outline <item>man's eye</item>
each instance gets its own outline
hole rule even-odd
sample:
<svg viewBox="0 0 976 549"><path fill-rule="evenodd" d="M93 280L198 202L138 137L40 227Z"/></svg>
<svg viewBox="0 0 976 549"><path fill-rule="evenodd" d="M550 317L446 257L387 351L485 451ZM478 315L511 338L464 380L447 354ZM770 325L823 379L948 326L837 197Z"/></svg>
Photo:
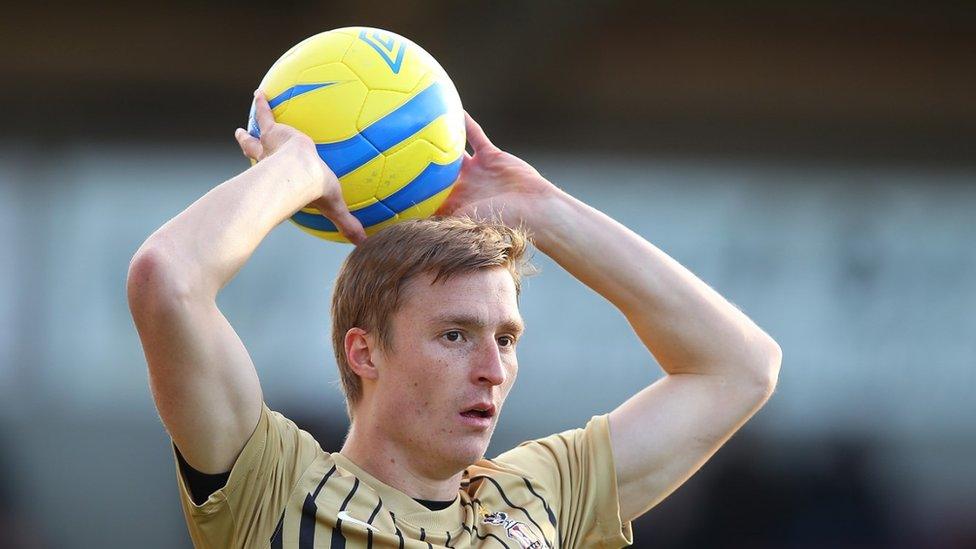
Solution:
<svg viewBox="0 0 976 549"><path fill-rule="evenodd" d="M457 331L451 331L444 334L444 337L449 341L454 342L459 341L462 337L461 332Z"/></svg>
<svg viewBox="0 0 976 549"><path fill-rule="evenodd" d="M513 337L509 336L502 336L499 340L499 342L503 345L501 346L509 347L514 345L515 344L515 340Z"/></svg>

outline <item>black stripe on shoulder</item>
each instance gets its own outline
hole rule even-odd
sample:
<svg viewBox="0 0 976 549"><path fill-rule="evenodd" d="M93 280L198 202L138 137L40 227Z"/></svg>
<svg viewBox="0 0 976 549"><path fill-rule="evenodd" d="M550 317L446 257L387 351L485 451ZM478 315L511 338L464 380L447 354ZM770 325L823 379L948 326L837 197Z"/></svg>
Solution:
<svg viewBox="0 0 976 549"><path fill-rule="evenodd" d="M373 521L377 515L382 506L382 499L378 497L377 504L367 521L368 524L372 524ZM372 529L367 529L367 549L372 549L372 545L373 533Z"/></svg>
<svg viewBox="0 0 976 549"><path fill-rule="evenodd" d="M546 511L551 525L555 527L557 526L557 522L554 513L548 503L533 487L528 479L523 477L523 480L528 490L537 498L541 501Z"/></svg>
<svg viewBox="0 0 976 549"><path fill-rule="evenodd" d="M549 522L552 525L556 532L557 538L557 547L562 547L561 537L561 533L558 526L556 518L552 509L547 502L533 487L531 483L527 478L523 477L523 480L528 490L541 501L547 513Z"/></svg>
<svg viewBox="0 0 976 549"><path fill-rule="evenodd" d="M506 504L511 508L520 510L543 536L545 541L548 546L552 546L551 542L545 535L544 531L541 527L532 517L525 508L514 504L507 496L497 481L490 476L480 475L470 479L473 481L484 479L493 484Z"/></svg>
<svg viewBox="0 0 976 549"><path fill-rule="evenodd" d="M357 490L360 483L358 478L354 477L354 482L353 486L350 491L347 495L342 504L340 510L344 511L347 508L348 504Z"/></svg>
<svg viewBox="0 0 976 549"><path fill-rule="evenodd" d="M302 509L302 514L300 522L299 539L299 549L310 549L314 546L315 524L315 517L317 509L314 498L311 494L307 494Z"/></svg>
<svg viewBox="0 0 976 549"><path fill-rule="evenodd" d="M316 498L328 480L336 470L336 466L334 464L331 469L324 475L314 492L307 495L303 504L300 524L299 537L299 549L310 549L314 546L315 524L316 524L315 517L317 511Z"/></svg>
<svg viewBox="0 0 976 549"><path fill-rule="evenodd" d="M420 530L420 536L419 541L426 541L426 533L425 529L421 527ZM428 540L427 543L429 549L433 549L432 545Z"/></svg>
<svg viewBox="0 0 976 549"><path fill-rule="evenodd" d="M376 506L369 517L367 521L367 523L372 524L373 521L377 515L382 506L382 501L383 500L379 499Z"/></svg>
<svg viewBox="0 0 976 549"><path fill-rule="evenodd" d="M337 469L334 464L331 469L326 473L320 482L317 486L313 494L313 498L316 498L321 490L324 486L333 473L334 474Z"/></svg>
<svg viewBox="0 0 976 549"><path fill-rule="evenodd" d="M396 534L399 539L399 546L398 544L399 549L404 549L404 538L399 528L396 524L396 520L395 513L391 511L389 511L392 521L393 519Z"/></svg>
<svg viewBox="0 0 976 549"><path fill-rule="evenodd" d="M337 517L335 527L332 531L331 543L330 548L335 549L345 549L346 539L342 531L342 520ZM359 479L354 477L354 482L352 488L345 498L339 509L340 512L345 511L350 501L357 490L360 482Z"/></svg>

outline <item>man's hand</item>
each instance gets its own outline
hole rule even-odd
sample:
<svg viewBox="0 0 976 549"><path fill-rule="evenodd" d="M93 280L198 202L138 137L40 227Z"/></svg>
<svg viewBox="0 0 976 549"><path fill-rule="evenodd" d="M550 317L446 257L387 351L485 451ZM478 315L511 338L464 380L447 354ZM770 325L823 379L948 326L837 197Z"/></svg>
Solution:
<svg viewBox="0 0 976 549"><path fill-rule="evenodd" d="M484 218L496 216L505 224L512 227L529 222L542 203L558 193L558 189L530 165L517 157L501 150L491 143L480 126L469 114L465 113L467 140L475 154L471 155L465 152L460 174L454 189L445 202L437 211L437 215L468 215L474 218Z"/></svg>
<svg viewBox="0 0 976 549"><path fill-rule="evenodd" d="M235 137L244 155L256 162L263 160L280 150L292 152L292 158L321 189L320 197L309 204L333 222L343 235L351 242L357 245L366 240L366 233L360 221L350 213L343 199L340 184L334 173L321 159L311 138L295 128L288 125L276 122L264 92L257 90L254 96L255 117L258 123L260 137L256 138L240 127L235 132Z"/></svg>

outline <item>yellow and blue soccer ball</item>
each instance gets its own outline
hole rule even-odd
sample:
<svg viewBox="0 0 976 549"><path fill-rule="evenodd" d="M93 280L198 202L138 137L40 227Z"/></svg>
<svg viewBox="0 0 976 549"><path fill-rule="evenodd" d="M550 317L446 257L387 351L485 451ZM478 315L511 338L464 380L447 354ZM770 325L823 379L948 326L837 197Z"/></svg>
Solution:
<svg viewBox="0 0 976 549"><path fill-rule="evenodd" d="M259 85L267 96L276 121L293 126L311 137L321 158L338 175L346 204L370 234L394 222L432 215L449 194L460 170L465 141L463 110L456 88L439 63L418 45L392 32L367 27L349 27L316 34L291 48L275 62ZM304 231L324 239L347 243L334 224L313 208L303 208L290 219ZM252 106L247 129L252 136L260 137Z"/></svg>

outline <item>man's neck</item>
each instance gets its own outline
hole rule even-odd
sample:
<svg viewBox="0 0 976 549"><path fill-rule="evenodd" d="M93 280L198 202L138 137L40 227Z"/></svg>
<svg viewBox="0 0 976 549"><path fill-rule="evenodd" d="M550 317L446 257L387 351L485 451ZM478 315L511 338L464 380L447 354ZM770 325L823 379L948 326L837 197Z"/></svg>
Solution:
<svg viewBox="0 0 976 549"><path fill-rule="evenodd" d="M445 475L428 469L429 464L415 458L413 454L394 442L384 437L368 435L368 429L360 429L354 424L340 452L344 456L373 477L415 499L443 501L453 500L457 495L463 471Z"/></svg>

